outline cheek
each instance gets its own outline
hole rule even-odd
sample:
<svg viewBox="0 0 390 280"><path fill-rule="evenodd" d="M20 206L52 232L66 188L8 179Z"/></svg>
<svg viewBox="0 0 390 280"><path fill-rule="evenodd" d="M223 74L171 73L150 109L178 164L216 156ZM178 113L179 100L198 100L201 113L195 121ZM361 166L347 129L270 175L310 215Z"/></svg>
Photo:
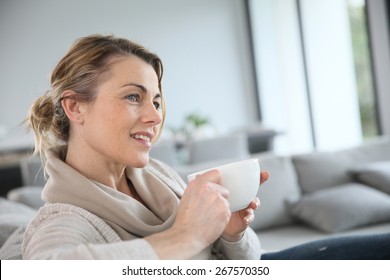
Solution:
<svg viewBox="0 0 390 280"><path fill-rule="evenodd" d="M117 130L119 129L118 125L120 124L120 118L117 110L109 110L106 108L96 107L93 111L89 113L85 121L84 125L88 133L89 137L98 137L102 140L114 135L117 134Z"/></svg>
<svg viewBox="0 0 390 280"><path fill-rule="evenodd" d="M95 110L93 117L98 120L101 126L105 126L109 129L119 128L119 127L124 126L129 123L136 118L136 111L132 108L127 107L129 106L124 106L121 104L108 104L109 106L100 107L99 110Z"/></svg>
<svg viewBox="0 0 390 280"><path fill-rule="evenodd" d="M160 136L160 133L162 129L162 125L160 124L153 127L154 134L157 136ZM157 139L156 140L157 142Z"/></svg>

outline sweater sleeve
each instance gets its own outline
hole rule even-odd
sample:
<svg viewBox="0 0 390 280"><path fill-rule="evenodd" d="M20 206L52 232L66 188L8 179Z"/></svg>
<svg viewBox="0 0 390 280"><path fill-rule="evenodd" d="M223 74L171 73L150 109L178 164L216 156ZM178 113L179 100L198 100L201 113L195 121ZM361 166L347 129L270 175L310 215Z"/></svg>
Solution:
<svg viewBox="0 0 390 280"><path fill-rule="evenodd" d="M38 215L26 229L22 246L23 259L129 259L158 259L157 255L152 247L146 240L139 238L127 241L121 241L118 235L101 220L96 222L95 224L83 216L68 212L68 213L55 214L46 216Z"/></svg>
<svg viewBox="0 0 390 280"><path fill-rule="evenodd" d="M259 260L261 255L261 248L259 239L255 233L250 227L245 232L243 236L240 241L234 242L230 242L223 239L219 238L215 244L215 248L222 256L215 255L219 258L237 260Z"/></svg>

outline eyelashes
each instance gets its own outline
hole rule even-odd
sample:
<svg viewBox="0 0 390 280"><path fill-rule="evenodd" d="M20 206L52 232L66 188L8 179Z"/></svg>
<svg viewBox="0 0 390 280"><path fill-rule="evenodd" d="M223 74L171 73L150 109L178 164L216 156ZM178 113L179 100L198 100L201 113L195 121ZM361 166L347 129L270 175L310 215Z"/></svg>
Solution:
<svg viewBox="0 0 390 280"><path fill-rule="evenodd" d="M162 107L161 103L155 101L154 103L153 101L154 107L155 105L156 110L161 110L162 108Z"/></svg>
<svg viewBox="0 0 390 280"><path fill-rule="evenodd" d="M139 105L143 105L142 104L141 96L139 94L135 93L125 96L127 97L124 98L132 103L135 103ZM153 101L154 106L156 110L160 110L162 109L162 105L161 102L155 101ZM158 98L160 98L159 96Z"/></svg>
<svg viewBox="0 0 390 280"><path fill-rule="evenodd" d="M125 98L131 102L140 102L140 98L139 94L130 94L125 97Z"/></svg>

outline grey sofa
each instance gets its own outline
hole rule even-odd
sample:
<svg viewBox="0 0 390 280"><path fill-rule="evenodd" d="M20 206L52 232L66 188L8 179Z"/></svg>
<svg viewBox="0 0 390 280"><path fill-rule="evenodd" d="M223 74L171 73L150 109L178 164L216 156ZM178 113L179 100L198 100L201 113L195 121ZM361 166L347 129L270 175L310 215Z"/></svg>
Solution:
<svg viewBox="0 0 390 280"><path fill-rule="evenodd" d="M390 143L388 139L381 138L366 144L353 148L331 152L316 152L286 156L280 156L270 153L252 154L248 157L259 158L262 169L270 171L271 175L270 179L260 187L258 194L261 201L261 206L257 211L255 220L251 226L258 234L264 251L275 251L318 239L339 236L390 232ZM187 175L193 172L235 160L234 158L188 166L175 167L184 180Z"/></svg>
<svg viewBox="0 0 390 280"><path fill-rule="evenodd" d="M247 156L260 159L262 169L270 171L271 175L270 179L259 188L258 195L261 201L261 207L257 210L255 220L251 225L258 235L264 251L275 251L310 241L330 237L339 236L390 232L390 141L386 139L380 139L358 147L332 152L317 152L288 156L281 156L270 153L251 154ZM0 198L0 259L20 258L19 248L25 226L42 204L40 197L41 187L26 186L11 191L6 198ZM243 158L239 157L174 167L184 181L190 173ZM38 176L33 176L34 180L26 179L28 183L37 183ZM37 163L31 165L35 175Z"/></svg>

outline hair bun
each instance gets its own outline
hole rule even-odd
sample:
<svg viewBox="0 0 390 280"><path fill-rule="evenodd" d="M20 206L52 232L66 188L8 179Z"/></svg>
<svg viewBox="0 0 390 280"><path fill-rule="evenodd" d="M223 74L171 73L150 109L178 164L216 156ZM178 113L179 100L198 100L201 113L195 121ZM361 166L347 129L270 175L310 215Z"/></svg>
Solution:
<svg viewBox="0 0 390 280"><path fill-rule="evenodd" d="M30 122L31 126L35 131L39 131L45 133L50 129L54 115L55 107L51 97L48 93L38 98L33 104L30 111Z"/></svg>

